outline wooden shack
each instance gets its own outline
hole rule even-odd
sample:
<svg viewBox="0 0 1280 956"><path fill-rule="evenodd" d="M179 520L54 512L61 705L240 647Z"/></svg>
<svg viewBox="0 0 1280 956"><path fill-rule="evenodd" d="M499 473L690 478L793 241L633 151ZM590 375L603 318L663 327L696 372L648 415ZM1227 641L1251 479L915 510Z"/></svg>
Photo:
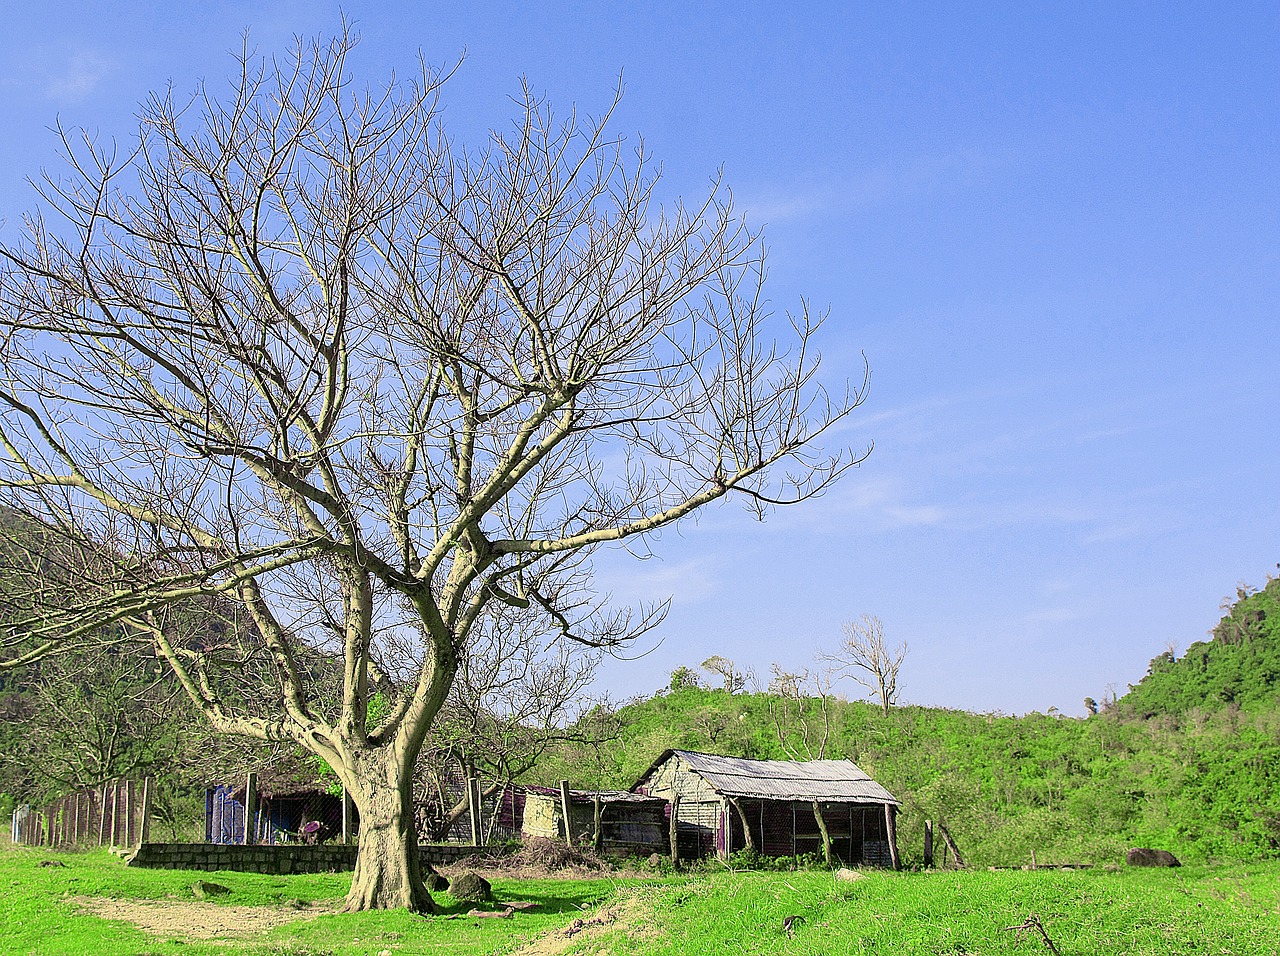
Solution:
<svg viewBox="0 0 1280 956"><path fill-rule="evenodd" d="M663 799L627 791L569 790L570 835L574 845L595 846L603 853L620 856L634 855L645 856L655 852L665 853L667 848L666 804ZM523 797L521 831L524 836L565 839L561 792L557 789L526 786L519 789ZM600 840L595 844L597 805L600 815Z"/></svg>
<svg viewBox="0 0 1280 956"><path fill-rule="evenodd" d="M720 756L680 750L666 750L632 788L634 792L665 799L676 811L679 852L683 859L724 856L750 847L767 856L790 856L808 853L824 853L825 842L833 859L848 865L898 866L894 817L901 802L849 760L775 761Z"/></svg>

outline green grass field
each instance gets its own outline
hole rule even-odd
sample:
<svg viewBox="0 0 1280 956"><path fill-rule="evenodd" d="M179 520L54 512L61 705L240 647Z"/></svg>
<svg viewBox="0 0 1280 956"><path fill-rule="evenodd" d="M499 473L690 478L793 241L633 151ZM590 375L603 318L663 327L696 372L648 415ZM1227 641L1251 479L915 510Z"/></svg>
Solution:
<svg viewBox="0 0 1280 956"><path fill-rule="evenodd" d="M0 852L0 952L28 954L289 954L293 956L443 954L567 953L666 954L772 953L789 954L1048 954L1043 939L1005 930L1036 914L1061 954L1267 954L1280 954L1280 864L1187 867L1177 870L892 873L872 870L852 883L824 872L731 873L649 880L494 880L498 898L534 900L539 907L508 920L473 918L445 895L438 898L450 907L441 917L421 918L398 912L346 915L330 912L347 890L347 875L276 876L130 869L105 853L57 854L34 849ZM195 903L190 886L198 879L213 880L233 890L215 904ZM162 927L136 925L159 916ZM226 925L211 939L206 933L220 922Z"/></svg>

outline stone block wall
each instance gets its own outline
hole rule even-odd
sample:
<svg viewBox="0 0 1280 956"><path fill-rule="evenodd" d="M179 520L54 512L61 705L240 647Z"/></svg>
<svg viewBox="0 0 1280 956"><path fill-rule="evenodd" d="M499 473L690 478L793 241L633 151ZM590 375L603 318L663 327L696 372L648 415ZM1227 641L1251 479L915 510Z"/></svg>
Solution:
<svg viewBox="0 0 1280 956"><path fill-rule="evenodd" d="M125 859L127 865L140 867L214 871L221 870L265 873L280 875L354 870L358 849L356 845L242 845L146 843ZM423 862L436 866L450 865L477 852L477 848L463 845L448 844L444 845L426 845L419 848Z"/></svg>

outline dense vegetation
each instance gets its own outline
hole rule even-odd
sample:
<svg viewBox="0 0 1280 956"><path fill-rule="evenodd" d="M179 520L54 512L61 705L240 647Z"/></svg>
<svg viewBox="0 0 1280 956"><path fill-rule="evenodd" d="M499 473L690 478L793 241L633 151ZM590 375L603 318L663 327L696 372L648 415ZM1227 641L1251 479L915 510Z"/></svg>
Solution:
<svg viewBox="0 0 1280 956"><path fill-rule="evenodd" d="M1152 659L1148 675L1121 701L1124 714L1147 718L1162 714L1186 715L1195 712L1211 712L1234 706L1248 710L1274 709L1280 699L1280 578L1272 578L1260 592L1243 585L1238 590L1237 599L1224 607L1225 614L1213 631L1211 641L1193 643L1179 660L1170 650Z"/></svg>

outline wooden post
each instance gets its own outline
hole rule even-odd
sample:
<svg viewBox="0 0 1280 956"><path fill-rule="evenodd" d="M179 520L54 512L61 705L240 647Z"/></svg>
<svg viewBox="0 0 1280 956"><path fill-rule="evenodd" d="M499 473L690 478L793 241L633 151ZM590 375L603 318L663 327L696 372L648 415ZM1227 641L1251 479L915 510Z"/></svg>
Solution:
<svg viewBox="0 0 1280 956"><path fill-rule="evenodd" d="M468 777L466 783L466 803L470 834L470 842L472 846L479 846L480 838L479 809L476 804L474 783L475 777Z"/></svg>
<svg viewBox="0 0 1280 956"><path fill-rule="evenodd" d="M821 837L825 863L829 868L832 864L831 841L828 829L819 802L814 800L812 806Z"/></svg>
<svg viewBox="0 0 1280 956"><path fill-rule="evenodd" d="M119 809L119 783L118 780L111 783L112 794L111 799L110 822L110 846L114 847L118 845L117 841Z"/></svg>
<svg viewBox="0 0 1280 956"><path fill-rule="evenodd" d="M100 801L100 820L98 838L98 847L104 845L106 838L107 800L107 785L105 782L102 786Z"/></svg>
<svg viewBox="0 0 1280 956"><path fill-rule="evenodd" d="M886 831L890 854L892 869L896 871L900 869L900 860L896 840L896 813L893 805L885 803Z"/></svg>
<svg viewBox="0 0 1280 956"><path fill-rule="evenodd" d="M140 847L149 841L149 834L155 786L153 777L147 776L144 780L141 813L137 845Z"/></svg>
<svg viewBox="0 0 1280 956"><path fill-rule="evenodd" d="M478 777L472 777L469 784L471 791L471 804L474 808L475 830L475 841L474 845L479 846L484 844L485 838L483 823L483 803L481 783Z"/></svg>
<svg viewBox="0 0 1280 956"><path fill-rule="evenodd" d="M933 867L933 820L925 820L924 825L924 856L923 861L925 868Z"/></svg>
<svg viewBox="0 0 1280 956"><path fill-rule="evenodd" d="M746 849L752 851L758 851L748 818L741 804L737 798L733 797L727 797L728 801L736 812L742 824L744 831L744 841ZM793 854L795 849L793 836Z"/></svg>
<svg viewBox="0 0 1280 956"><path fill-rule="evenodd" d="M254 816L258 800L256 791L257 781L257 776L256 772L251 771L247 773L244 807L244 824L243 845L250 845L254 844Z"/></svg>
<svg viewBox="0 0 1280 956"><path fill-rule="evenodd" d="M944 824L939 823L938 828L943 840L950 852L957 868L963 869L966 865L955 843Z"/></svg>
<svg viewBox="0 0 1280 956"><path fill-rule="evenodd" d="M560 796L561 806L564 824L564 836L566 844L571 846L573 842L570 809L569 782L566 778L560 781Z"/></svg>
<svg viewBox="0 0 1280 956"><path fill-rule="evenodd" d="M133 824L133 799L134 785L132 779L126 779L124 793L124 830L120 845L129 846L133 844L134 829Z"/></svg>
<svg viewBox="0 0 1280 956"><path fill-rule="evenodd" d="M669 832L670 854L673 867L678 868L680 864L678 837L678 817L680 802L680 797L678 793L671 800L671 814L669 824Z"/></svg>
<svg viewBox="0 0 1280 956"><path fill-rule="evenodd" d="M593 804L594 828L592 844L594 851L598 853L602 851L603 842L602 821L602 804L600 794L597 790L593 797Z"/></svg>

